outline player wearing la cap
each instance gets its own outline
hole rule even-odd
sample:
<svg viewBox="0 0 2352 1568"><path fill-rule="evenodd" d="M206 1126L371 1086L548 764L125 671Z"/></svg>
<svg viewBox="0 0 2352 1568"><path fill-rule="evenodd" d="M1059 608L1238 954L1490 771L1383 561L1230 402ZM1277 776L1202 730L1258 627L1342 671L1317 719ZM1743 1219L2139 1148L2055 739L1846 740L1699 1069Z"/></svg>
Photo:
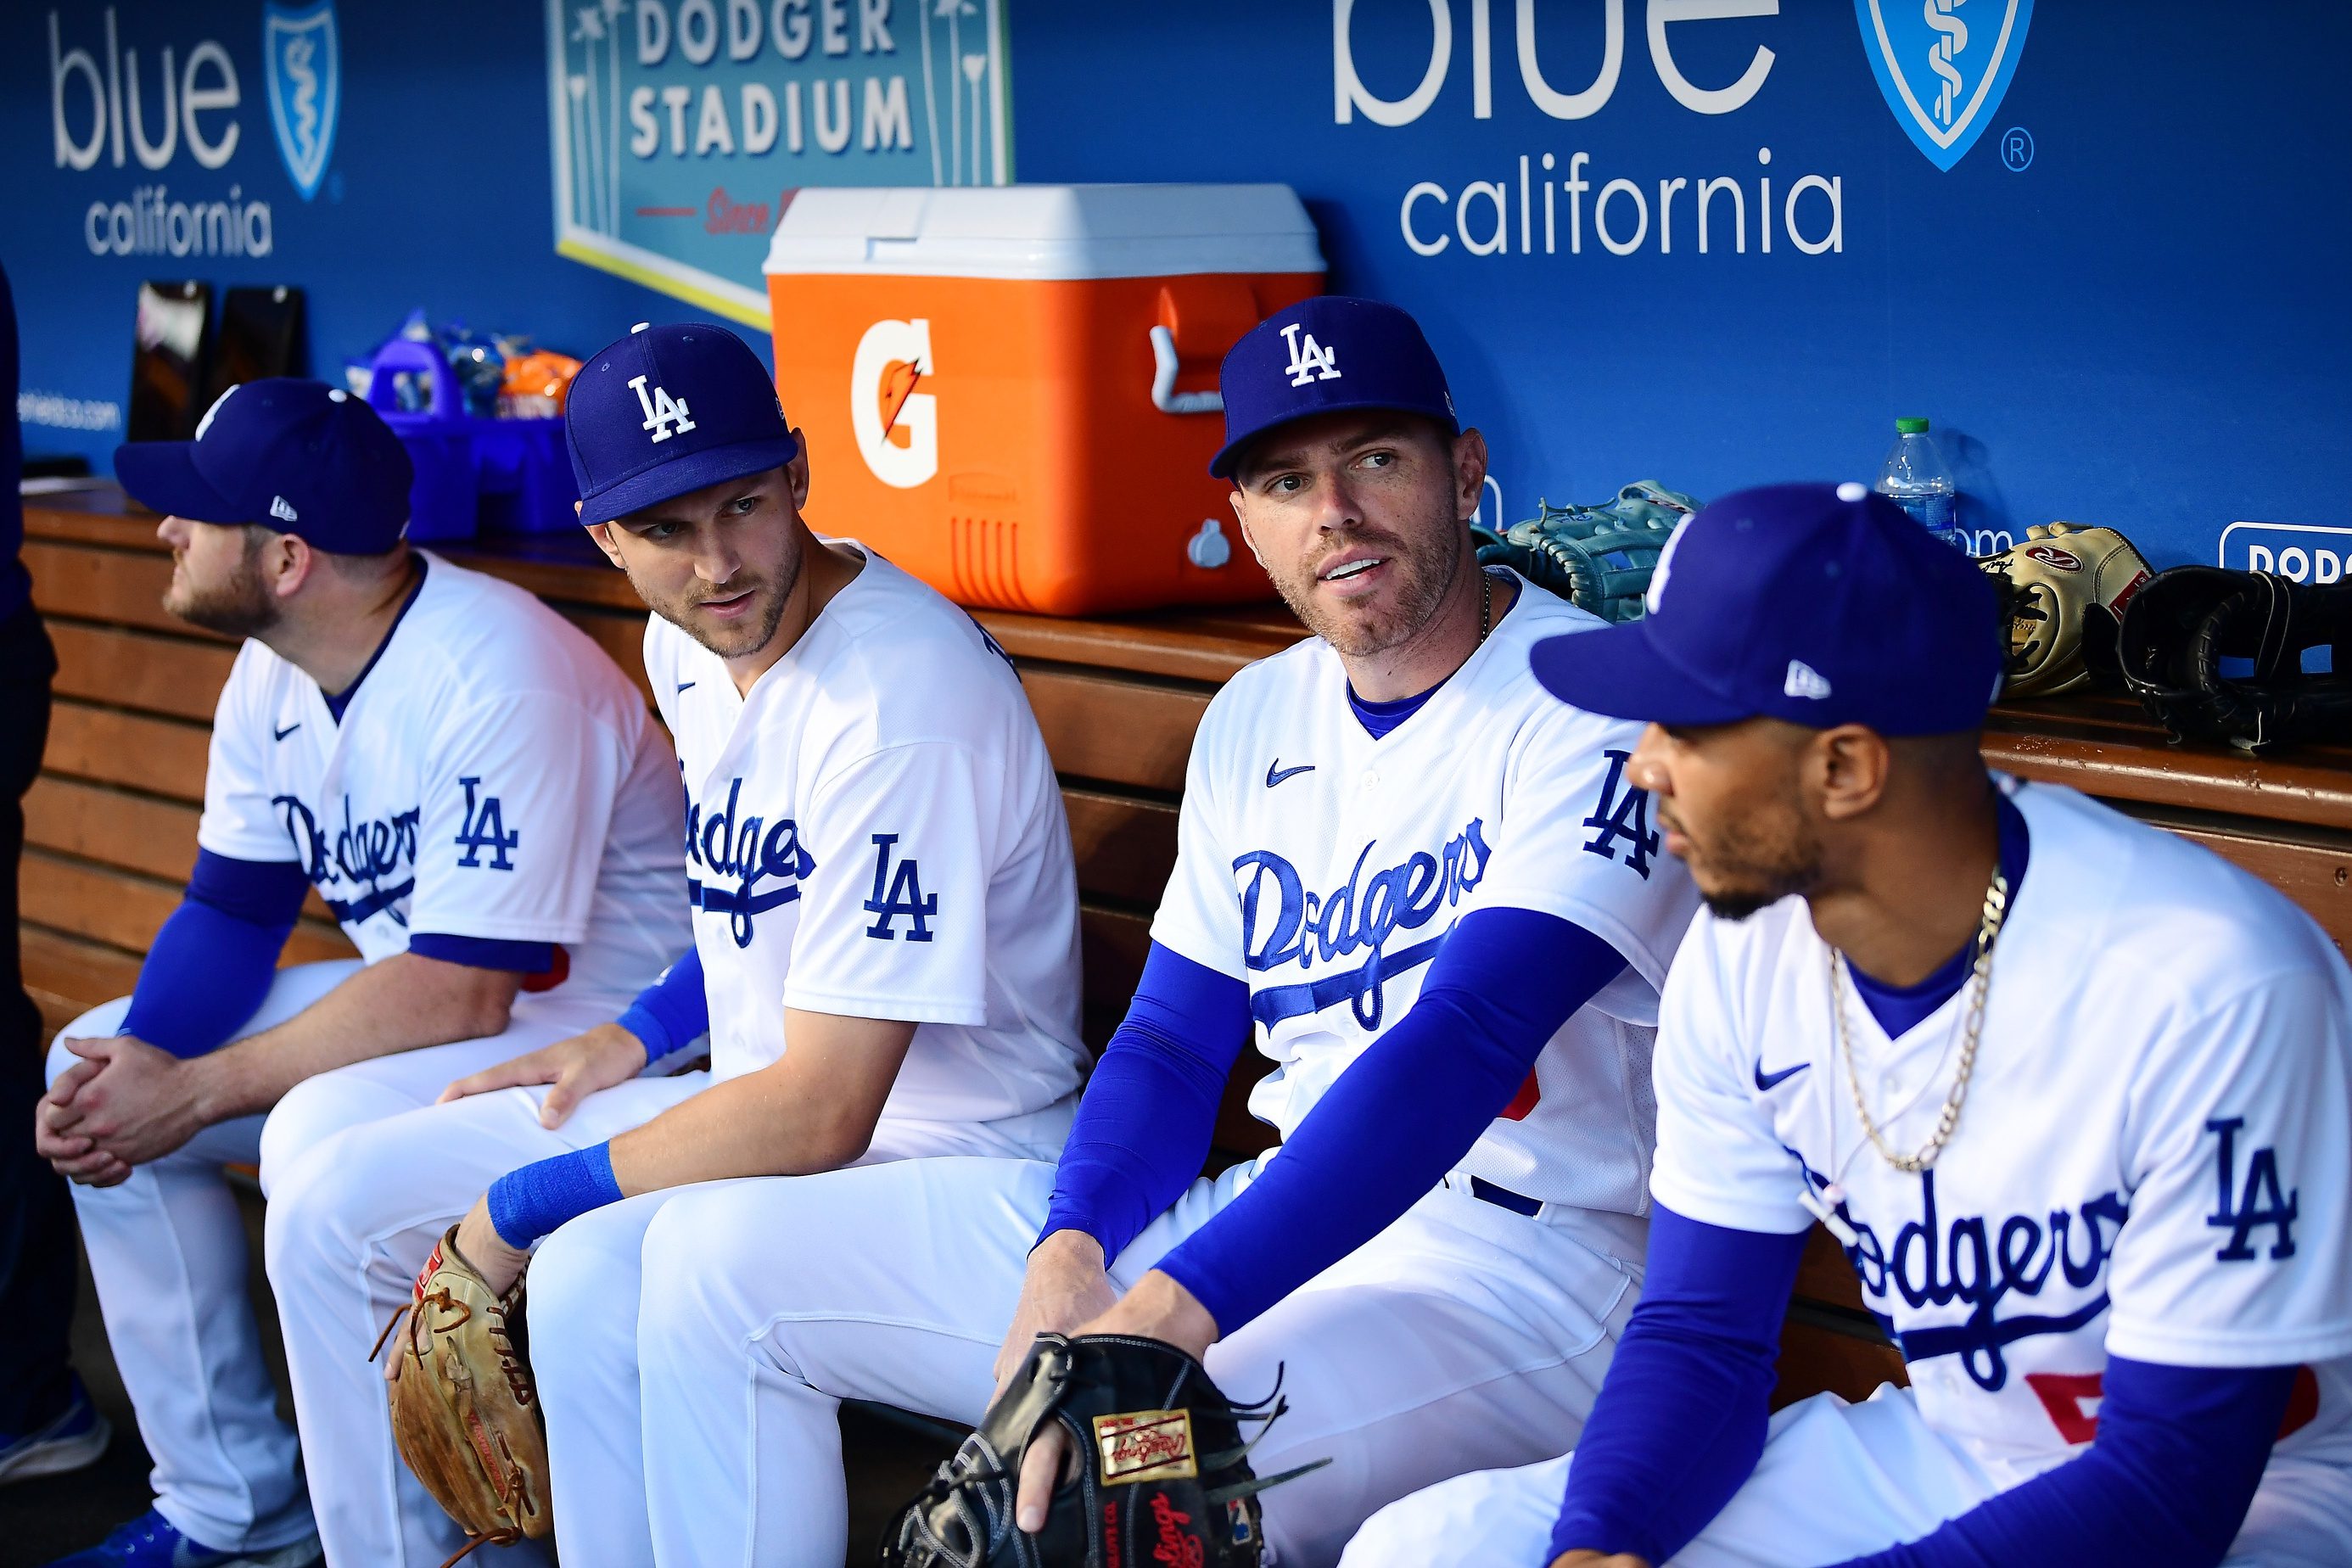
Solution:
<svg viewBox="0 0 2352 1568"><path fill-rule="evenodd" d="M1458 426L1438 363L1410 317L1373 301L1319 297L1261 323L1228 354L1222 375L1229 438L1213 470L1231 478L1244 533L1316 637L1240 673L1212 703L1192 751L1178 853L1139 994L1093 1077L1059 1168L1042 1162L924 1161L680 1197L651 1227L639 1341L656 1560L838 1564L845 1543L836 1402L863 1396L971 1422L1040 1330L1132 1331L1206 1352L1220 1386L1250 1398L1286 1373L1290 1412L1253 1456L1262 1476L1328 1456L1337 1462L1265 1494L1266 1533L1287 1564L1327 1563L1373 1507L1458 1469L1558 1450L1573 1439L1637 1289L1649 1141L1647 1058L1657 984L1696 902L1619 772L1638 731L1554 704L1528 673L1535 641L1599 623L1512 576L1478 570L1465 528L1486 471L1483 438ZM1251 1104L1286 1136L1279 1154L1199 1181L1223 1081L1250 1036L1276 1065Z"/></svg>
<svg viewBox="0 0 2352 1568"><path fill-rule="evenodd" d="M2205 851L2057 787L1987 775L1977 738L2002 663L1992 596L1981 574L1881 498L1856 486L1784 486L1729 495L1685 521L1661 558L1646 620L1537 652L1538 674L1563 701L1651 720L1632 764L1709 904L1676 955L1662 1005L1654 1226L1647 1289L1575 1454L1527 1469L1466 1476L1384 1510L1349 1549L1348 1568L1449 1564L1570 1568L1979 1568L1990 1564L2311 1568L2352 1563L2352 978L2317 927L2282 896ZM1904 1352L1911 1383L1853 1405L1824 1394L1767 1418L1780 1324L1815 1217L1843 1240L1869 1306Z"/></svg>
<svg viewBox="0 0 2352 1568"><path fill-rule="evenodd" d="M852 541L818 537L802 516L814 483L807 457L755 354L725 328L690 324L640 329L590 357L568 396L567 428L585 524L650 606L644 656L657 705L676 738L686 803L687 882L667 895L693 928L693 949L620 1020L451 1085L446 1102L338 1140L331 1189L302 1200L316 1218L301 1246L272 1246L277 1287L321 1299L366 1264L374 1292L364 1309L287 1315L309 1358L337 1372L339 1392L299 1411L331 1560L437 1563L458 1534L397 1461L368 1346L446 1227L458 1219L457 1249L502 1290L543 1237L530 1279L530 1355L546 1419L557 1536L568 1563L609 1562L645 1538L635 1352L641 1237L680 1186L937 1153L1051 1159L1068 1127L1080 1067L1076 879L1058 784L1015 673L967 614ZM683 1065L707 1033L709 1069L640 1078L651 1057ZM768 1251L770 1240L747 1231L725 1245Z"/></svg>
<svg viewBox="0 0 2352 1568"><path fill-rule="evenodd" d="M198 626L246 638L217 704L195 866L184 901L159 932L131 997L92 1011L61 1031L37 1123L44 1153L74 1180L80 1225L116 1359L154 1462L155 1510L68 1563L79 1568L304 1563L319 1553L292 1430L279 1421L247 1293L246 1238L221 1167L260 1157L274 1228L328 1178L299 1157L352 1123L427 1103L450 1079L608 1020L687 941L675 894L679 817L670 749L624 676L586 637L525 593L405 545L411 468L399 440L366 405L316 382L270 379L235 387L208 411L193 442L124 446L115 460L129 492L162 512L175 566L165 608ZM359 950L360 959L274 969L307 893L315 891ZM303 1304L281 1296L289 1331Z"/></svg>

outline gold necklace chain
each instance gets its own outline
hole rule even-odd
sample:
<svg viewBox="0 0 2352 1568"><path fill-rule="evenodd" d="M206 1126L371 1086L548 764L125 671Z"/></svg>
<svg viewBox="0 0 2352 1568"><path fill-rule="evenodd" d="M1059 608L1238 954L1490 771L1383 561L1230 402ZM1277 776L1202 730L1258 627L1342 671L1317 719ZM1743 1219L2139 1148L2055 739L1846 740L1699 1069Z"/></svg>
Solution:
<svg viewBox="0 0 2352 1568"><path fill-rule="evenodd" d="M1843 953L1832 947L1828 962L1837 1048L1843 1054L1856 1113L1869 1140L1887 1163L1905 1173L1917 1173L1933 1165L1955 1130L1965 1100L1979 1046L1989 992L1993 949L2005 919L2010 884L1997 865L1984 900L1972 975L1970 1001L1963 1021L1963 1039L1954 1081L1930 1137L1915 1153L1903 1156L1888 1146L1866 1103L1856 1060L1848 1037Z"/></svg>
<svg viewBox="0 0 2352 1568"><path fill-rule="evenodd" d="M1481 617L1478 641L1482 646L1491 631L1492 605L1492 576L1481 566L1479 570L1482 587Z"/></svg>

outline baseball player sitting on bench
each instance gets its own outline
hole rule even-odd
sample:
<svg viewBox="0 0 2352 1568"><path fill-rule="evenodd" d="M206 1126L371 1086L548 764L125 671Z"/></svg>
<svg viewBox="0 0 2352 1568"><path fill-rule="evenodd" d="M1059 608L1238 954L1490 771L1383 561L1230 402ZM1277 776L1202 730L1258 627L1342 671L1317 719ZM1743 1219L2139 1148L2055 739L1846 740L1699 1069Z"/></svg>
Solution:
<svg viewBox="0 0 2352 1568"><path fill-rule="evenodd" d="M315 382L278 379L234 387L206 415L194 441L122 447L116 469L129 493L159 510L175 563L165 608L200 626L247 638L217 703L194 868L185 900L158 934L131 997L91 1011L61 1031L37 1131L44 1153L75 1181L80 1225L115 1356L154 1464L155 1510L68 1563L78 1568L299 1564L320 1553L292 1430L280 1421L247 1292L247 1243L222 1164L257 1159L281 1207L331 1175L287 1170L283 1155L347 1125L429 1102L451 1079L609 1020L688 940L676 897L680 819L670 748L622 673L580 632L524 592L406 546L411 465L397 437L363 402ZM341 924L362 957L275 970L281 948L312 889Z"/></svg>
<svg viewBox="0 0 2352 1568"><path fill-rule="evenodd" d="M2352 1563L2352 976L2320 930L2282 895L2201 848L2056 786L1987 776L1978 738L2002 660L1986 578L1885 500L1856 485L1775 487L1725 497L1682 525L1660 562L1645 621L1538 650L1538 673L1563 702L1653 721L1631 764L1710 905L1677 953L1662 1005L1654 1224L1646 1290L1573 1458L1456 1479L1383 1510L1349 1547L1347 1568L1448 1564L1570 1568L1981 1568L1985 1563L2300 1568ZM1912 1383L1854 1405L1823 1394L1767 1417L1780 1323L1815 1219L1843 1241L1867 1302L1904 1352Z"/></svg>
<svg viewBox="0 0 2352 1568"><path fill-rule="evenodd" d="M965 612L856 543L818 537L801 515L812 484L807 456L755 353L723 327L673 324L634 331L591 358L569 394L566 416L585 523L649 605L645 667L677 746L686 790L687 883L665 889L681 921L692 906L693 950L619 1020L452 1084L444 1103L343 1135L320 1152L331 1168L270 1221L270 1276L284 1306L289 1356L320 1373L298 1411L330 1558L339 1563L438 1563L460 1536L397 1458L369 1345L446 1226L460 1218L458 1250L502 1290L544 1237L530 1281L530 1352L548 1427L551 1493L566 1560L593 1564L645 1533L641 1489L602 1480L615 1447L636 1455L638 1260L643 1229L679 1186L931 1154L1052 1159L1069 1127L1081 1066L1076 872L1057 781L1014 669ZM651 1058L683 1067L707 1032L709 1069L640 1078ZM745 1231L729 1245L771 1254L777 1238Z"/></svg>
<svg viewBox="0 0 2352 1568"><path fill-rule="evenodd" d="M1600 624L1560 600L1475 563L1465 526L1484 487L1484 439L1457 425L1439 365L1412 320L1385 304L1324 297L1291 308L1244 336L1223 366L1228 443L1217 458L1248 541L1316 638L1241 672L1213 701L1192 747L1178 853L1138 997L1095 1072L1061 1163L929 1160L681 1197L649 1229L639 1340L646 1429L626 1435L606 1490L631 1491L644 1464L658 1562L838 1565L845 1546L837 1401L866 1397L971 1423L1041 1331L1128 1331L1202 1352L1220 1385L1244 1399L1265 1394L1285 1363L1290 1410L1252 1459L1262 1476L1328 1455L1337 1462L1265 1495L1267 1532L1287 1564L1328 1563L1370 1510L1436 1478L1573 1440L1638 1289L1649 1144L1647 1061L1657 984L1696 903L1621 773L1636 730L1561 709L1532 679L1527 652L1538 638ZM1288 1140L1278 1153L1199 1181L1224 1080L1251 1037L1276 1065L1251 1101ZM1039 1444L1024 1513L1034 1524L1054 1470Z"/></svg>

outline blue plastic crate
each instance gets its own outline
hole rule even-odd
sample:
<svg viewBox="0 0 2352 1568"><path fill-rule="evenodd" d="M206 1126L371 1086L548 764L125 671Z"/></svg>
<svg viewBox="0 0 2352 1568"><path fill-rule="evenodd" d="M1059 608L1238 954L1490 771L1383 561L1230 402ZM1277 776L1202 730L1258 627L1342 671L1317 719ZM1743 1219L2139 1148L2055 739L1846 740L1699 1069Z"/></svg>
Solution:
<svg viewBox="0 0 2352 1568"><path fill-rule="evenodd" d="M457 380L441 350L432 342L397 338L380 350L373 362L368 399L404 442L415 471L407 538L415 542L477 538L484 535L554 533L578 527L574 506L578 497L559 418L491 418L466 414ZM398 408L396 377L404 373L423 378L430 388L426 410L406 413Z"/></svg>

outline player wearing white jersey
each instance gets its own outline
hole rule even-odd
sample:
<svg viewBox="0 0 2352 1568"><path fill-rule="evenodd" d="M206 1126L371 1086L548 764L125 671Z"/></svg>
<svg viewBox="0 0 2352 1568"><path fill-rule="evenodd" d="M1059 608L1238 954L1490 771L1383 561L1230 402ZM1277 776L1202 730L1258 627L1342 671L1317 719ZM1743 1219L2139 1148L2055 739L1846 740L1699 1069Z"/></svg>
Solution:
<svg viewBox="0 0 2352 1568"><path fill-rule="evenodd" d="M1434 1478L1572 1439L1639 1287L1650 1126L1647 1060L1663 966L1696 904L1621 770L1636 731L1552 703L1528 668L1537 640L1599 623L1509 574L1478 570L1465 525L1483 489L1484 440L1456 425L1436 361L1410 317L1369 301L1320 298L1295 307L1246 336L1223 366L1231 473L1244 533L1318 638L1241 672L1209 707L1189 764L1176 865L1137 999L1096 1071L1061 1163L926 1160L678 1198L646 1233L647 1292L638 1330L654 1560L835 1565L845 1549L837 1402L862 1397L972 1422L1039 1331L1134 1331L1201 1351L1224 1388L1255 1395L1286 1366L1289 1408L1253 1458L1261 1475L1328 1456L1338 1462L1265 1495L1266 1531L1288 1564L1327 1563L1370 1509ZM1200 1180L1223 1080L1247 1038L1275 1064L1251 1104L1286 1137L1276 1153ZM1021 1512L1033 1529L1054 1465L1040 1444Z"/></svg>
<svg viewBox="0 0 2352 1568"><path fill-rule="evenodd" d="M168 515L159 531L176 556L167 608L203 626L247 637L217 704L189 896L158 935L132 996L95 1010L62 1030L40 1119L45 1152L76 1181L81 1226L117 1361L155 1464L156 1510L67 1563L138 1567L307 1563L320 1552L290 1428L278 1420L247 1289L246 1243L222 1163L261 1158L275 1224L326 1173L289 1168L288 1157L353 1123L428 1102L451 1078L579 1031L622 1007L686 940L675 895L679 815L670 749L624 677L583 635L523 592L404 546L409 464L398 439L365 405L317 383L270 379L236 387L208 413L194 442L124 447L116 462L127 489ZM360 951L360 959L273 969L307 893L316 894Z"/></svg>
<svg viewBox="0 0 2352 1568"><path fill-rule="evenodd" d="M331 1560L431 1565L457 1544L457 1530L399 1464L368 1346L436 1243L454 1221L460 1252L502 1289L544 1237L530 1275L530 1356L547 1423L556 1524L566 1561L592 1564L645 1532L635 1346L640 1237L656 1212L682 1186L931 1154L1051 1159L1066 1133L1080 1071L1076 880L1057 782L1014 670L967 614L853 542L819 539L802 519L810 469L756 355L724 328L684 324L633 332L588 361L566 406L584 521L649 605L645 669L676 743L685 797L686 881L664 891L693 938L688 955L625 1012L616 1001L583 1032L450 1084L442 1102L355 1130L321 1149L293 1204L272 1203L269 1257L298 1376L305 1450Z"/></svg>
<svg viewBox="0 0 2352 1568"><path fill-rule="evenodd" d="M2273 890L2200 848L2056 786L1986 777L1977 737L2001 663L1991 595L1976 569L1856 485L1779 487L1726 497L1690 520L1668 548L1644 623L1538 655L1538 670L1563 700L1654 718L1631 763L1709 902L1676 957L1662 1005L1651 1278L1581 1445L1568 1459L1456 1479L1376 1515L1349 1550L1349 1567L1556 1563L1556 1568L1975 1568L1990 1563L2314 1568L2352 1561L2352 974L2312 921ZM1822 1394L1766 1418L1780 1321L1815 1216L1843 1241L1867 1304L1905 1354L1910 1383L1855 1405Z"/></svg>

